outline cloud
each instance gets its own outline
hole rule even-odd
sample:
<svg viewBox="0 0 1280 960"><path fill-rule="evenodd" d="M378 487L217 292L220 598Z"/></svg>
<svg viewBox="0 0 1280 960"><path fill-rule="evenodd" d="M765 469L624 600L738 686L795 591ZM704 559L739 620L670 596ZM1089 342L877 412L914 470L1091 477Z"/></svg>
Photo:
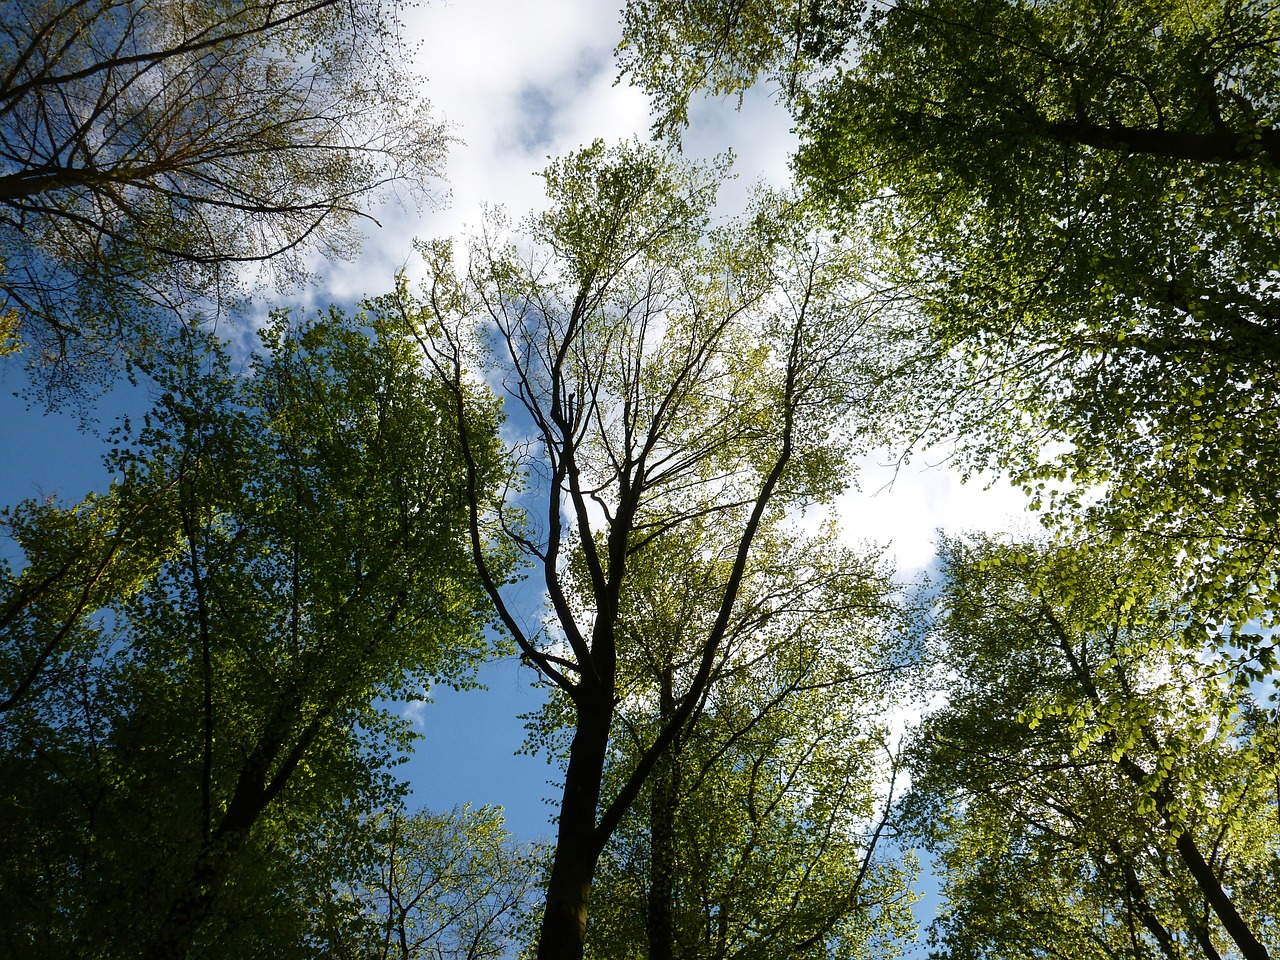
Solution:
<svg viewBox="0 0 1280 960"><path fill-rule="evenodd" d="M1024 496L1003 479L980 475L967 482L950 466L929 466L924 455L899 468L890 452L882 451L878 454L861 458L858 467L859 489L851 489L836 499L831 510L845 530L860 540L888 547L903 579L913 579L936 566L935 540L940 529L948 532L1013 530L1027 524Z"/></svg>
<svg viewBox="0 0 1280 960"><path fill-rule="evenodd" d="M550 159L600 139L648 138L651 112L646 96L626 83L618 83L612 53L620 32L614 7L589 0L561 0L551 8L509 0L471 0L430 5L406 12L405 35L422 38L415 61L438 116L448 121L457 139L446 158L445 181L432 188L439 201L420 210L388 202L373 212L381 227L371 224L364 249L356 261L318 264L326 279L322 298L346 302L388 290L398 269L417 277L421 271L410 246L413 238L458 237L481 224L486 206L504 206L516 220L544 204L539 173ZM749 93L740 112L730 102L697 102L684 147L687 155L706 159L734 148L736 180L721 189L721 209L741 207L752 184L761 178L779 185L787 180L786 159L794 145L789 118L763 89Z"/></svg>
<svg viewBox="0 0 1280 960"><path fill-rule="evenodd" d="M432 703L429 697L410 700L406 703L401 715L417 729L424 731L427 727L427 713Z"/></svg>

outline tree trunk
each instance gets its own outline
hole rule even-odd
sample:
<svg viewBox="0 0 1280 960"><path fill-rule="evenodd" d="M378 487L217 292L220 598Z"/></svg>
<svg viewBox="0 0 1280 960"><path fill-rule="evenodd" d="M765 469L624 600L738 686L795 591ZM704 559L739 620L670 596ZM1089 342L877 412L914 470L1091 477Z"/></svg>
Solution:
<svg viewBox="0 0 1280 960"><path fill-rule="evenodd" d="M1176 842L1178 853L1228 934L1238 947L1246 960L1271 960L1266 948L1255 935L1249 925L1236 909L1212 868L1203 857L1193 837L1185 832L1179 835Z"/></svg>
<svg viewBox="0 0 1280 960"><path fill-rule="evenodd" d="M678 789L679 734L678 733L653 767L649 822L650 844L650 868L647 928L650 960L673 960L675 935L674 912L675 890L675 823ZM659 695L659 729L665 726L674 714L675 707L672 686L672 666L667 664L661 677Z"/></svg>
<svg viewBox="0 0 1280 960"><path fill-rule="evenodd" d="M612 692L592 694L580 689L578 719L570 749L554 856L546 893L546 905L539 938L538 960L581 960L584 952L587 915L591 883L601 847L595 826L613 711Z"/></svg>
<svg viewBox="0 0 1280 960"><path fill-rule="evenodd" d="M208 918L225 884L233 860L243 847L248 836L247 832L204 847L200 852L190 880L172 904L164 922L145 954L147 960L182 960L190 954L200 929Z"/></svg>
<svg viewBox="0 0 1280 960"><path fill-rule="evenodd" d="M294 708L283 708L241 769L227 810L215 831L202 839L190 882L176 895L165 920L146 955L149 960L178 960L188 955L202 925L206 922L222 892L235 860L244 848L255 825L268 806L285 787L334 709L332 704L309 722L283 758L279 759L294 718ZM278 768L269 778L268 773L278 760Z"/></svg>

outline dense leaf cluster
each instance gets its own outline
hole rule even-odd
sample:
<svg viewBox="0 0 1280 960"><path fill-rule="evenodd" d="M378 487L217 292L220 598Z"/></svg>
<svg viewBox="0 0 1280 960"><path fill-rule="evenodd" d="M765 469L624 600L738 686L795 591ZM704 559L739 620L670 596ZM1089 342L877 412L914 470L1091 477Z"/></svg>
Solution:
<svg viewBox="0 0 1280 960"><path fill-rule="evenodd" d="M1266 956L1278 933L1274 905L1280 890L1280 827L1275 816L1275 715L1255 699L1247 678L1235 675L1227 656L1206 657L1206 628L1182 602L1166 565L1132 553L956 541L945 545L947 584L942 600L944 655L957 675L947 707L925 720L913 749L912 790L906 806L909 824L943 863L948 903L932 932L941 957L1058 957L1064 949L1080 957Z"/></svg>
<svg viewBox="0 0 1280 960"><path fill-rule="evenodd" d="M468 507L449 393L421 373L413 344L374 306L353 318L334 311L304 324L279 313L263 333L264 348L238 376L219 345L192 336L188 353L158 374L160 396L135 436L123 431L108 463L118 479L109 492L74 506L29 501L8 513L9 531L24 554L19 568L5 571L0 750L4 769L2 940L11 956L76 949L92 956L289 955L319 950L330 932L312 922L334 885L362 876L372 855L365 817L401 799L388 765L410 740L406 722L377 704L382 698L413 695L435 680L464 685L485 648L477 632L487 612L464 543ZM476 405L469 448L492 477L494 408Z"/></svg>

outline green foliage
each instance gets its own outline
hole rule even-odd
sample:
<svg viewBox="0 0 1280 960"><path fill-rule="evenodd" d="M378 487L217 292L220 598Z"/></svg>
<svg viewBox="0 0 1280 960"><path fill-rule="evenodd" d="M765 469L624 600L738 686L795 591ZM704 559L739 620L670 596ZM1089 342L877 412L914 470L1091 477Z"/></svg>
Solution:
<svg viewBox="0 0 1280 960"><path fill-rule="evenodd" d="M623 11L623 37L616 52L623 72L653 97L658 114L654 132L673 138L688 122L690 100L697 95L736 97L740 105L744 92L764 74L777 83L784 95L793 97L809 72L837 58L845 46L849 31L859 23L863 6L862 0L825 0L819 3L808 0L629 0Z"/></svg>
<svg viewBox="0 0 1280 960"><path fill-rule="evenodd" d="M840 958L895 955L910 932L910 865L897 862L881 845L891 799L880 794L895 768L880 719L887 702L904 693L913 665L897 628L899 613L888 599L892 583L878 562L839 546L834 529L806 538L770 530L762 540L703 706L681 731L603 854L596 882L603 894L593 910L587 945L589 956L770 957L774 956ZM623 779L656 737L692 667L697 618L706 615L704 593L713 562L698 562L714 537L706 530L697 540L665 538L634 566L623 615L627 667L606 779Z"/></svg>
<svg viewBox="0 0 1280 960"><path fill-rule="evenodd" d="M933 929L934 944L943 957L1096 957L1267 956L1261 943L1275 942L1280 871L1280 832L1276 825L1275 718L1232 673L1229 656L1206 657L1206 628L1181 601L1163 562L1132 551L999 544L980 540L947 542L940 636L944 661L954 672L947 705L927 718L914 743L908 820L945 867L947 903ZM1245 930L1232 929L1232 909Z"/></svg>
<svg viewBox="0 0 1280 960"><path fill-rule="evenodd" d="M833 19L835 34L823 28L826 5L706 3L632 3L623 61L677 120L690 93L765 75L783 82L802 139L796 169L834 221L873 231L888 274L905 282L931 327L931 357L961 366L938 378L937 402L952 413L937 426L964 434L961 444L978 465L1001 462L1060 520L1145 539L1147 548L1182 557L1179 573L1195 591L1194 602L1224 623L1242 623L1275 611L1277 451L1276 203L1280 182L1280 78L1274 5L1205 0L1189 3L987 0L912 0ZM681 68L648 73L638 65L655 55L672 58ZM693 9L688 19L663 16L677 7Z"/></svg>
<svg viewBox="0 0 1280 960"><path fill-rule="evenodd" d="M369 851L363 853L362 873L331 891L317 924L326 956L367 960L486 960L512 956L538 873L533 850L517 847L503 827L501 809L464 807L443 815L424 811L408 816L396 808L363 820L360 838Z"/></svg>
<svg viewBox="0 0 1280 960"><path fill-rule="evenodd" d="M677 163L673 158L626 143L611 148L598 139L591 146L551 162L542 175L552 209L528 221L531 236L563 258L564 279L580 285L607 288L637 255L649 259L689 256L700 233L706 228L719 180L728 172L724 160L709 168Z"/></svg>
<svg viewBox="0 0 1280 960"><path fill-rule="evenodd" d="M1188 551L1186 572L1222 621L1242 622L1274 608L1268 568L1275 541L1275 451L1274 202L1280 184L1272 143L1277 110L1274 26L1266 6L1060 3L1044 5L932 3L904 6L873 20L855 66L818 85L801 124L808 137L799 166L841 208L892 190L885 227L899 232L942 347L963 353L972 373L1012 414L965 426L983 432L1028 486L1063 478L1082 488L1106 485L1089 512L1094 527L1144 534ZM1042 459L1032 446L1009 450L1007 436L1025 418L1071 445L1062 455Z"/></svg>
<svg viewBox="0 0 1280 960"><path fill-rule="evenodd" d="M1273 712L1260 703L1256 684L1275 682L1277 452L1276 201L1280 180L1280 78L1274 5L1225 2L918 0L848 12L842 4L631 2L622 63L658 100L667 133L684 123L693 92L735 92L762 75L780 84L802 139L795 169L831 222L874 238L882 267L914 300L933 341L921 360L946 370L932 394L946 416L921 428L921 437L956 439L970 465L1005 467L1054 523L1092 546L1071 548L949 544L944 639L956 682L949 706L926 724L917 749L916 822L944 858L953 902L938 927L942 952L954 956L1265 956L1275 934L1276 851Z"/></svg>
<svg viewBox="0 0 1280 960"><path fill-rule="evenodd" d="M335 310L303 324L277 313L263 332L264 350L236 377L221 346L192 336L187 353L157 371L158 399L135 437L123 430L108 462L119 478L109 493L72 508L27 502L9 513L10 529L27 559L4 583L4 712L0 716L0 761L5 769L0 855L3 949L12 955L77 951L87 956L289 956L307 952L308 908L353 871L365 811L387 807L402 790L388 770L412 734L379 700L419 692L432 680L464 685L485 647L478 633L488 609L464 545L469 506L450 391L424 374L388 303L372 302L355 318ZM495 407L477 403L469 410L469 442L486 493L495 469Z"/></svg>

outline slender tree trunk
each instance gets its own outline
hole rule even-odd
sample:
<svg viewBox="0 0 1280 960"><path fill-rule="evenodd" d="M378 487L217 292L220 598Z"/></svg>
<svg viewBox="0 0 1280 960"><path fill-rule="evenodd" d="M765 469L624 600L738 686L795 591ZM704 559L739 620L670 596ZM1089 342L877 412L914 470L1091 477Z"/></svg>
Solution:
<svg viewBox="0 0 1280 960"><path fill-rule="evenodd" d="M578 719L570 749L560 813L556 846L546 893L546 905L539 938L538 960L581 960L584 951L586 926L591 883L601 848L595 827L613 711L612 689L591 693L579 687Z"/></svg>
<svg viewBox="0 0 1280 960"><path fill-rule="evenodd" d="M332 704L298 734L291 748L281 758L282 748L291 726L294 708L284 708L264 734L258 746L242 766L225 814L212 834L202 839L190 880L174 899L167 916L146 954L147 960L180 960L188 955L199 931L215 907L236 859L247 844L251 831L268 806L285 787L332 712ZM278 768L269 776L272 766Z"/></svg>
<svg viewBox="0 0 1280 960"><path fill-rule="evenodd" d="M678 734L656 763L651 774L651 793L649 827L650 839L650 879L648 893L648 924L649 960L673 960L675 936L674 912L675 890L675 822L678 793L678 762L680 747ZM673 673L671 665L667 664L661 677L659 695L659 728L664 727L674 714Z"/></svg>
<svg viewBox="0 0 1280 960"><path fill-rule="evenodd" d="M1188 833L1181 833L1176 842L1178 853L1225 929L1247 960L1271 960L1268 950L1255 935L1247 922L1239 913L1221 884L1213 869L1204 858L1193 837Z"/></svg>
<svg viewBox="0 0 1280 960"><path fill-rule="evenodd" d="M1255 934L1246 919L1241 916L1213 868L1205 859L1191 833L1183 832L1175 839L1177 853L1224 929L1240 950L1245 960L1272 960L1269 952ZM1093 703L1103 705L1103 700L1095 686L1091 675L1074 651L1074 646L1066 629L1042 597L1041 608L1055 634L1076 678ZM1117 762L1124 774L1139 788L1145 788L1151 775L1127 753L1122 752ZM1168 797L1163 793L1169 789L1167 783L1153 795L1157 810L1163 817L1168 811ZM1142 730L1145 739L1158 753L1161 745L1145 726Z"/></svg>
<svg viewBox="0 0 1280 960"><path fill-rule="evenodd" d="M1177 853L1224 929L1238 947L1245 960L1272 960L1269 952L1254 933L1248 922L1241 916L1213 868L1204 858L1192 834L1184 831L1177 838L1175 845ZM1142 788L1150 776L1126 754L1120 758L1120 766L1135 784ZM1163 815L1167 809L1167 798L1158 794L1154 797L1157 809Z"/></svg>
<svg viewBox="0 0 1280 960"><path fill-rule="evenodd" d="M1181 953L1172 935L1151 908L1150 899L1133 866L1116 844L1113 849L1118 867L1128 896L1130 917L1138 920L1157 941L1161 954L1168 960L1181 960ZM1221 960L1214 951L1206 954L1207 960Z"/></svg>

